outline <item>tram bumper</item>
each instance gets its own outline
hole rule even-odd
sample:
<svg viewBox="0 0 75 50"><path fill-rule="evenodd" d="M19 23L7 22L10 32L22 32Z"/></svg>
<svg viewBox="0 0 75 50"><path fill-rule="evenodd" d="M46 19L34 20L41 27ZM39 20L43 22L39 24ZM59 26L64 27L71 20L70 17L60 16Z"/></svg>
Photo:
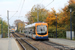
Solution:
<svg viewBox="0 0 75 50"><path fill-rule="evenodd" d="M36 39L48 39L48 36L42 36L44 37L36 36Z"/></svg>

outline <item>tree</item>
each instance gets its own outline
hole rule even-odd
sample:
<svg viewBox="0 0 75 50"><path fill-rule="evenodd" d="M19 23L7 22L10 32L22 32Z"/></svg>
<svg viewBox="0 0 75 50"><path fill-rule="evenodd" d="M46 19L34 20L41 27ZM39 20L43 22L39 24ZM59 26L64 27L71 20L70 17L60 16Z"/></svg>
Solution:
<svg viewBox="0 0 75 50"><path fill-rule="evenodd" d="M16 27L18 23L23 21L19 20L15 20L14 23Z"/></svg>
<svg viewBox="0 0 75 50"><path fill-rule="evenodd" d="M27 17L30 23L38 22L37 21L37 14L39 17L38 16L39 20L40 21L45 22L45 20L47 16L48 10L44 9L44 6L40 5L34 5L31 10L31 11L26 14Z"/></svg>
<svg viewBox="0 0 75 50"><path fill-rule="evenodd" d="M51 12L48 12L48 17L47 15L46 21L48 24L50 26L54 25L55 27L56 23L56 19L55 15L56 11L54 9L53 7Z"/></svg>
<svg viewBox="0 0 75 50"><path fill-rule="evenodd" d="M22 31L24 29L25 25L23 21L19 20L15 20L14 22L16 27L17 25L17 31L21 31L20 30Z"/></svg>
<svg viewBox="0 0 75 50"><path fill-rule="evenodd" d="M65 25L69 25L70 23L70 12L68 10L68 6L64 6L66 7L62 8L62 10L59 14L58 12L59 22L58 23L60 24L57 24L61 27L65 27Z"/></svg>
<svg viewBox="0 0 75 50"><path fill-rule="evenodd" d="M24 30L25 25L24 22L19 22L18 25L18 29L19 31L22 30L20 31Z"/></svg>
<svg viewBox="0 0 75 50"><path fill-rule="evenodd" d="M3 37L6 37L4 36L6 34L7 37L7 33L8 33L8 25L7 22L4 21L0 18L0 28L1 28L0 30L0 34L1 34L1 30L2 28L1 27L3 26ZM3 23L2 26L1 26L1 23ZM2 21L1 20L2 20Z"/></svg>
<svg viewBox="0 0 75 50"><path fill-rule="evenodd" d="M75 0L69 0L69 5L75 3Z"/></svg>

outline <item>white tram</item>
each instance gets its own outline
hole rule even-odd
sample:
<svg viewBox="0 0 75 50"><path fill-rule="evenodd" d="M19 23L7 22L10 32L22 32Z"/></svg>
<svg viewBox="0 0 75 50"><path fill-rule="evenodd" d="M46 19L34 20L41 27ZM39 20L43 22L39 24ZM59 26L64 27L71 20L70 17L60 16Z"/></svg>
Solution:
<svg viewBox="0 0 75 50"><path fill-rule="evenodd" d="M39 22L41 23L35 23L25 26L25 35L34 39L48 39L48 27L47 23L43 23Z"/></svg>

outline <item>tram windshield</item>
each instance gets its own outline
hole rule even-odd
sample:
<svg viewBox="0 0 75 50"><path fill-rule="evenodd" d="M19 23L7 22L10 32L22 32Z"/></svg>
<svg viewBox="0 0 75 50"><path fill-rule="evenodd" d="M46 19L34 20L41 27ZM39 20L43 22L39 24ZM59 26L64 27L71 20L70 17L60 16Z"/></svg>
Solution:
<svg viewBox="0 0 75 50"><path fill-rule="evenodd" d="M40 35L45 35L47 32L47 26L45 25L41 25L37 26L37 33Z"/></svg>

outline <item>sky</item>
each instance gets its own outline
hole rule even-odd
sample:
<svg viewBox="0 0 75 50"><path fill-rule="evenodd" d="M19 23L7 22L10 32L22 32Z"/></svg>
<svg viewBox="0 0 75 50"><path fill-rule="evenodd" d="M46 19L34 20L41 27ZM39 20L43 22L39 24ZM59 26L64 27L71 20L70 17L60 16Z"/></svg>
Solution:
<svg viewBox="0 0 75 50"><path fill-rule="evenodd" d="M22 20L22 21L27 22L28 21L26 17L25 14L27 14L27 12L29 12L33 6L38 4L43 4L47 10L48 9L49 11L51 11L51 8L54 8L56 10L56 12L58 12L58 9L64 8L65 5L68 5L68 2L69 0L54 0L54 1L53 0L0 0L0 17L7 22L7 9L9 11L9 23L10 25L14 25L14 21L18 19ZM50 5L47 4L51 3ZM52 1L53 1L53 2ZM52 2L52 3L51 2ZM48 5L48 6L47 5ZM47 6L47 7L46 6ZM18 11L18 12L17 12Z"/></svg>

